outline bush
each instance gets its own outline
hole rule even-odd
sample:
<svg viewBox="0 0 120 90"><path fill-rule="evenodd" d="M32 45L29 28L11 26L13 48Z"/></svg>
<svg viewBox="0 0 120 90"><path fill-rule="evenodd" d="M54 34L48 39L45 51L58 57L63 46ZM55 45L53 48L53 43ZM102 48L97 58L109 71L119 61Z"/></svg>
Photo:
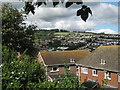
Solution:
<svg viewBox="0 0 120 90"><path fill-rule="evenodd" d="M45 78L45 76L44 71L45 71L42 67L42 65L37 62L37 58L36 60L31 59L29 56L25 55L26 54L21 55L20 60L18 59L15 51L7 48L6 46L3 46L3 50L2 55L3 59L2 68L2 85L3 89L14 88L27 88L29 83L30 82L34 83L38 83L39 81L39 79L42 83Z"/></svg>

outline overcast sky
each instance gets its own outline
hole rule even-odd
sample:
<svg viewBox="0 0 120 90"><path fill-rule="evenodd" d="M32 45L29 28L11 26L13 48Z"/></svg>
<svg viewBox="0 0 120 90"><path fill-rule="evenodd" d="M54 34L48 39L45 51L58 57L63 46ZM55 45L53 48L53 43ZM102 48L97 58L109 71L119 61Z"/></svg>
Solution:
<svg viewBox="0 0 120 90"><path fill-rule="evenodd" d="M84 4L90 7L92 11L93 15L89 15L87 22L84 22L80 17L76 16L76 14L77 10L81 8L81 5L78 5L74 4L70 7L69 8L65 8L64 4L60 4L55 7L52 6L52 3L48 3L45 7L45 5L43 5L35 9L35 14L29 13L27 18L24 22L28 24L34 24L38 26L38 28L49 29L65 29L69 31L88 31L95 32L100 33L98 32L113 33L118 33L118 3L116 2L84 2ZM23 7L24 3L20 3L16 2L15 4L15 2L11 4L16 8L21 9ZM91 0L94 1L96 0ZM85 0L87 1L89 0Z"/></svg>

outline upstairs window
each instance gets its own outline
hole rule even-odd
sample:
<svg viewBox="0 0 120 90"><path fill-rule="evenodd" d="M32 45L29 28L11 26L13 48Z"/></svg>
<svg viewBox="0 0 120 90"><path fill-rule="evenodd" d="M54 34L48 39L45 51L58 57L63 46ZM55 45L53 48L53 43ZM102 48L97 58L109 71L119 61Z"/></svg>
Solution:
<svg viewBox="0 0 120 90"><path fill-rule="evenodd" d="M118 73L118 82L120 82L120 73Z"/></svg>
<svg viewBox="0 0 120 90"><path fill-rule="evenodd" d="M88 74L88 68L82 67L81 69L82 71L81 72L85 74Z"/></svg>
<svg viewBox="0 0 120 90"><path fill-rule="evenodd" d="M104 65L106 64L106 61L102 59L101 60L101 64Z"/></svg>
<svg viewBox="0 0 120 90"><path fill-rule="evenodd" d="M59 68L57 67L52 67L50 72L55 72L59 71Z"/></svg>
<svg viewBox="0 0 120 90"><path fill-rule="evenodd" d="M70 63L74 63L75 62L74 58L70 58Z"/></svg>
<svg viewBox="0 0 120 90"><path fill-rule="evenodd" d="M105 79L111 80L111 72L106 71L105 74Z"/></svg>
<svg viewBox="0 0 120 90"><path fill-rule="evenodd" d="M94 76L98 76L98 70L93 69L92 72L93 77Z"/></svg>

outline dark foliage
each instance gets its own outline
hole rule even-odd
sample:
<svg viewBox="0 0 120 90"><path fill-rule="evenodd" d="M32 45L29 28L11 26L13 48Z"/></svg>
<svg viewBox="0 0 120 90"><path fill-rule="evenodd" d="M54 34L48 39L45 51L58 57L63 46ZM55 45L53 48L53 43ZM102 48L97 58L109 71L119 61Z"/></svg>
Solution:
<svg viewBox="0 0 120 90"><path fill-rule="evenodd" d="M27 26L29 27L23 26L22 27L23 16L17 9L13 9L12 6L8 5L10 4L5 4L2 8L2 44L7 46L12 49L13 48L17 51L22 53L23 52L27 49L28 49L27 54L31 54L32 56L33 52L31 51L35 51L35 49L33 45L34 35L33 29L34 31L36 28L37 27L33 25Z"/></svg>
<svg viewBox="0 0 120 90"><path fill-rule="evenodd" d="M77 16L81 16L81 19L85 21L86 23L87 18L88 20L89 14L89 12L92 16L92 12L90 8L85 5L84 5L81 4L83 4L82 0L77 1L69 0L68 0L65 5L66 8L70 7L73 3L76 3L77 5L82 5L81 9L80 8L77 12ZM29 12L32 12L34 15L35 11L34 12L35 8L36 4L38 8L40 6L44 3L45 6L48 1L46 0L37 0L37 2L36 3L30 2L25 2L25 6L24 9L27 15ZM64 0L59 1L61 0L51 0L53 1L53 5L54 7L58 5L61 1L62 4L64 1Z"/></svg>
<svg viewBox="0 0 120 90"><path fill-rule="evenodd" d="M87 18L88 20L89 12L92 16L92 12L89 7L88 7L84 5L83 4L82 8L77 11L77 16L81 16L81 17L86 23Z"/></svg>

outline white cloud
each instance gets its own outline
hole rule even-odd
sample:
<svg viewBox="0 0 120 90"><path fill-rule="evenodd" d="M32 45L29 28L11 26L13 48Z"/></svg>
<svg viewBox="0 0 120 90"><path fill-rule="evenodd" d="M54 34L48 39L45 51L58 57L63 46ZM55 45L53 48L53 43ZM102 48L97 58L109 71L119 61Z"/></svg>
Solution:
<svg viewBox="0 0 120 90"><path fill-rule="evenodd" d="M114 25L118 24L118 7L114 5L110 4L101 3L100 5L95 8L92 8L93 12L93 17L90 19L95 20L96 20L97 23L102 24L116 24Z"/></svg>
<svg viewBox="0 0 120 90"><path fill-rule="evenodd" d="M40 7L34 11L36 12L35 15L32 15L31 12L28 16L28 19L25 21L30 24L31 22L31 21L36 24L39 28L49 28L47 29L52 28L65 29L70 31L74 31L74 30L78 31L82 30L80 31L90 30L94 28L95 27L95 23L93 21L89 21L85 22L82 20L81 19L81 18L76 16L76 11L79 10L75 8L71 8L57 7L56 8L50 7Z"/></svg>
<svg viewBox="0 0 120 90"><path fill-rule="evenodd" d="M60 19L54 20L50 22L44 20L38 19L40 20L34 20L34 24L35 24L40 28L49 28L47 29L54 28L63 29L71 31L82 31L89 30L93 30L93 28L94 28L96 24L95 23L91 21L85 22L80 19L80 17L76 17L72 16L74 17L69 17L66 19L62 18ZM31 21L27 21L26 23L31 24L32 22Z"/></svg>
<svg viewBox="0 0 120 90"><path fill-rule="evenodd" d="M80 7L81 9L81 5L78 5L74 4L68 8L65 8L65 4L61 4L57 5L54 9L52 3L47 3L46 7L44 4L35 10L35 15L31 14L31 12L28 16L28 20L27 18L24 22L26 22L28 24L32 24L32 23L36 24L39 28L53 28L66 29L71 31L76 30L80 31L93 30L96 25L98 26L100 24L107 24L118 25L118 7L114 5L106 3L99 3L103 1L104 0L90 0L83 0L84 4L90 6L91 9L93 13L93 16L90 16L87 22L82 21L81 18L76 16L76 12ZM11 2L14 7L19 9L24 6L24 4L23 2L19 2L19 0L0 0L2 2ZM100 32L104 31L104 32L108 33L108 30L111 33L117 33L113 30L109 29L109 26L108 29L101 29L96 31L96 32ZM113 0L116 1L119 1L117 0ZM110 1L113 2L112 0Z"/></svg>
<svg viewBox="0 0 120 90"><path fill-rule="evenodd" d="M70 16L74 15L75 11L74 9L70 9L70 10L66 8L60 7L52 8L54 7L40 7L35 10L35 15L29 14L28 17L29 20L33 20L34 18L34 20L39 19L46 20L44 21L49 21L62 18L66 18Z"/></svg>
<svg viewBox="0 0 120 90"><path fill-rule="evenodd" d="M85 22L81 20L76 20L78 21L73 20L72 22L72 20L66 21L60 20L62 21L59 21L55 23L55 27L58 28L62 29L63 28L67 30L74 31L83 31L88 30L91 29L89 30L93 29L94 25L95 27L95 23L91 22Z"/></svg>
<svg viewBox="0 0 120 90"><path fill-rule="evenodd" d="M102 1L107 2L119 2L119 0L83 0L83 2L104 2Z"/></svg>
<svg viewBox="0 0 120 90"><path fill-rule="evenodd" d="M89 31L85 31L88 32L99 33L112 34L117 34L119 33L111 29L99 29L101 30Z"/></svg>
<svg viewBox="0 0 120 90"><path fill-rule="evenodd" d="M81 18L76 16L76 12L78 9L79 8L74 5L72 5L76 7L75 8L73 7L68 8L64 8L64 6L59 5L56 7L55 8L51 7L47 7L43 5L36 9L35 11L35 15L31 14L31 12L28 16L28 19L25 21L29 24L32 23L36 24L39 28L46 28L50 29L51 28L66 29L70 31L75 31L73 30L79 31L94 30L94 27L97 25L102 24L100 25L109 24L116 25L118 24L117 20L118 22L118 7L114 5L105 3L96 3L96 6L93 2L87 5L90 5L90 7L93 13L93 16L90 15L87 21L88 22L84 22ZM110 31L110 33L117 33L112 30L111 32L109 28L108 31ZM108 33L106 29L104 29L103 31L107 33ZM102 29L100 30L96 31L101 33Z"/></svg>
<svg viewBox="0 0 120 90"><path fill-rule="evenodd" d="M115 31L110 29L102 29L95 31L98 33L102 33L103 32L107 34L115 34L119 33Z"/></svg>

